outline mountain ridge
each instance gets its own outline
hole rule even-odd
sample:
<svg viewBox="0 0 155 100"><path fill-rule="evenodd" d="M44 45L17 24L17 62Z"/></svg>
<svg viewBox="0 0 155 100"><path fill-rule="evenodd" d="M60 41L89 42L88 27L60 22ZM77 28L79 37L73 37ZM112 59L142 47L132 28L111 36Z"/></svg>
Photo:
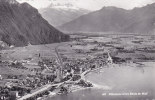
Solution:
<svg viewBox="0 0 155 100"><path fill-rule="evenodd" d="M127 10L122 8L112 7L104 7L101 9L97 11L92 12L82 16L74 20L59 26L59 28L61 31L70 32L115 32L134 33L153 33L155 29L154 24L151 23L155 23L155 11L154 13L155 7L155 3L151 4L148 4L147 6L131 9L133 10Z"/></svg>
<svg viewBox="0 0 155 100"><path fill-rule="evenodd" d="M45 19L52 25L56 27L68 22L70 22L70 21L75 19L82 15L89 13L91 11L81 8L80 8L76 6L71 3L63 4L63 3L61 4L57 3L59 4L55 3L57 4L52 4L45 8L39 10L39 11L43 17Z"/></svg>
<svg viewBox="0 0 155 100"><path fill-rule="evenodd" d="M11 0L0 0L0 39L10 45L20 46L24 46L30 43L35 45L38 44L45 44L57 42L66 41L69 39L69 36L62 33L52 26L45 20L42 18L37 9L33 8L32 6L27 3L23 3L21 4L15 1L16 0L9 1Z"/></svg>

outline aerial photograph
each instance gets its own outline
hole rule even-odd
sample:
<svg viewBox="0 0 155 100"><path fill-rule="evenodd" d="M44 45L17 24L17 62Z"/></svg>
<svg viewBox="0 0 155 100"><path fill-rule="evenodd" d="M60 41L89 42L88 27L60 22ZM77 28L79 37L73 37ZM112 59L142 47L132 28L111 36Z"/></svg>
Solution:
<svg viewBox="0 0 155 100"><path fill-rule="evenodd" d="M0 100L155 100L155 0L0 0Z"/></svg>

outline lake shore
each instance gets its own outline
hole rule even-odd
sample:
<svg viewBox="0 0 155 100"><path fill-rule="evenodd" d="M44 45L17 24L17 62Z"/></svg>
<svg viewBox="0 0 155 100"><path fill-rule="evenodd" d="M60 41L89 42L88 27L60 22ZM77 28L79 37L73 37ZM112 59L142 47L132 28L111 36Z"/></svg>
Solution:
<svg viewBox="0 0 155 100"><path fill-rule="evenodd" d="M89 73L99 70L104 69L104 67L98 67L100 68L91 69L93 70L90 69L86 71L84 71L81 75L81 79L78 80L83 80L92 84L94 86L90 87L83 87L76 85L72 84L74 85L71 85L75 87L70 87L69 92L69 93L73 93L79 91L93 88L97 88L106 90L110 90L111 89L107 86L104 86L98 85L88 80L87 80L85 76ZM49 98L59 95L57 92L49 92L51 93L47 96L49 97L42 98L41 100L47 100L45 99Z"/></svg>
<svg viewBox="0 0 155 100"><path fill-rule="evenodd" d="M126 68L124 67L125 65L128 66L130 68L131 68L135 67L135 69L137 65L140 65L138 64L133 63L132 65L131 63L132 66L129 65L131 64L127 65L129 64L122 65L118 65L116 64L108 65L106 66L93 69L92 70L90 69L86 71L81 74L81 78L80 81L81 79L92 84L94 86L92 87L83 87L72 84L71 88L70 86L69 89L69 93L73 93L79 91L93 88L98 89L109 90L113 89L111 87L107 86L100 85L93 82L86 78L86 75L90 74L92 71L92 73L96 71L98 72L96 73L100 73L101 70L101 73L105 71L103 71L104 69L115 68L119 66L119 68ZM48 96L45 100L47 100L47 98L51 98L55 96L60 95L54 92L52 94Z"/></svg>

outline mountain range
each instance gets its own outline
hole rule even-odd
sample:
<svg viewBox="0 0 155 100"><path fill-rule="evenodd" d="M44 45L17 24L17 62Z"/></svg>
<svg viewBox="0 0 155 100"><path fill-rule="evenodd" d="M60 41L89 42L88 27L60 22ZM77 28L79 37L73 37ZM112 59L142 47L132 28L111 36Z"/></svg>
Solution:
<svg viewBox="0 0 155 100"><path fill-rule="evenodd" d="M51 3L48 7L40 9L39 10L39 11L43 17L44 18L52 25L56 27L71 21L81 16L82 15L89 13L91 11L81 8L80 8L76 6L71 3Z"/></svg>
<svg viewBox="0 0 155 100"><path fill-rule="evenodd" d="M155 3L151 4L138 8L135 8L131 10L126 10L121 8L113 7L104 7L101 9L100 10L89 13L69 22L64 24L59 27L62 31L69 32L111 32L136 33L143 34L143 33L147 34L151 34L155 32Z"/></svg>
<svg viewBox="0 0 155 100"><path fill-rule="evenodd" d="M58 42L65 41L69 40L69 36L62 33L52 26L44 19L42 17L39 13L37 9L34 8L27 3L23 3L21 4L19 3L15 0L0 0L0 41L2 41L8 44L9 45L20 46L24 46L29 44L33 44L35 45L40 44L44 44Z"/></svg>

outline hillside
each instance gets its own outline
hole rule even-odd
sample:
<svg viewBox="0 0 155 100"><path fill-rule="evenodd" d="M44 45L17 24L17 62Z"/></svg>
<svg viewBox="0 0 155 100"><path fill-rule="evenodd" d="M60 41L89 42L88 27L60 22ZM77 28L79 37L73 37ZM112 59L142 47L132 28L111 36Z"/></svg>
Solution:
<svg viewBox="0 0 155 100"><path fill-rule="evenodd" d="M57 42L66 41L69 39L69 36L64 34L56 29L52 26L45 20L44 20L38 12L38 10L29 5L30 4L24 3L20 4L14 0L0 0L0 40L10 45L20 46L24 46L28 44L34 44L32 45L40 44L44 44Z"/></svg>
<svg viewBox="0 0 155 100"><path fill-rule="evenodd" d="M75 32L116 32L135 33L154 33L155 31L155 11L155 4L151 4L140 8L135 8L131 10L126 10L121 8L111 7L104 7L100 10L84 15L70 22L66 23L59 27L62 31Z"/></svg>

